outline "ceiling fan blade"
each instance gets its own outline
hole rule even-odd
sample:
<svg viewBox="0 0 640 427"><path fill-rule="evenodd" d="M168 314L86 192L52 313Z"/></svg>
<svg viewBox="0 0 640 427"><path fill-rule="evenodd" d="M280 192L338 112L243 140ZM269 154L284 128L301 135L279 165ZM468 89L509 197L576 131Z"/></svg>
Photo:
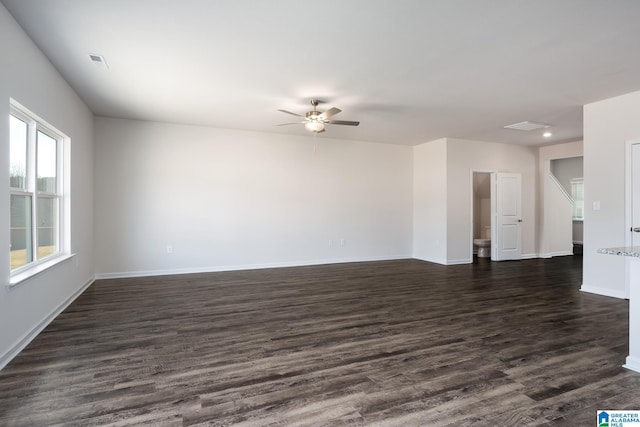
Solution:
<svg viewBox="0 0 640 427"><path fill-rule="evenodd" d="M352 121L334 120L329 120L324 122L330 124L343 125L354 126L358 126L360 122L358 121Z"/></svg>
<svg viewBox="0 0 640 427"><path fill-rule="evenodd" d="M295 113L280 109L276 110L287 114L293 115L299 117L306 117L299 114Z"/></svg>
<svg viewBox="0 0 640 427"><path fill-rule="evenodd" d="M319 117L320 119L325 120L332 116L341 112L343 110L341 110L337 108L333 107L328 110L320 114Z"/></svg>
<svg viewBox="0 0 640 427"><path fill-rule="evenodd" d="M298 122L286 123L275 125L278 126L282 126L298 124L305 124L306 122L304 121L302 122Z"/></svg>

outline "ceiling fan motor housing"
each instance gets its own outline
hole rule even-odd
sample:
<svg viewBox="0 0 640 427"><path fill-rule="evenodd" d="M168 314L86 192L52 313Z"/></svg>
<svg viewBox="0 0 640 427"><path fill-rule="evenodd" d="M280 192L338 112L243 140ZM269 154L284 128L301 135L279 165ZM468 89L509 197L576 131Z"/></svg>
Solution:
<svg viewBox="0 0 640 427"><path fill-rule="evenodd" d="M310 111L306 113L306 118L309 119L314 120L318 120L320 113L319 112L314 110L315 111Z"/></svg>

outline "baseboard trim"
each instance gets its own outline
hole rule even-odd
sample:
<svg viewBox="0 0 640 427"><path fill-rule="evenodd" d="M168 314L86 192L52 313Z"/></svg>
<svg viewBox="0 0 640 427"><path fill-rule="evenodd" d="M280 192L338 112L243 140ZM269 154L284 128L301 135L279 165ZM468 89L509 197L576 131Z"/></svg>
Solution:
<svg viewBox="0 0 640 427"><path fill-rule="evenodd" d="M573 251L560 251L558 252L544 253L539 255L540 258L550 258L560 256L572 256L574 255Z"/></svg>
<svg viewBox="0 0 640 427"><path fill-rule="evenodd" d="M603 296L616 298L621 299L627 299L627 295L623 292L613 290L609 289L591 286L582 284L580 291L599 295Z"/></svg>
<svg viewBox="0 0 640 427"><path fill-rule="evenodd" d="M222 266L216 266L196 268L188 268L157 270L149 270L124 272L104 273L96 273L95 280L106 279L112 279L142 277L206 273L247 270L294 267L345 263L360 262L383 261L406 259L411 259L414 257L407 255L397 255L395 256L365 257L337 259L314 260L295 262L268 263L260 264L253 264Z"/></svg>
<svg viewBox="0 0 640 427"><path fill-rule="evenodd" d="M46 316L12 346L0 356L0 371L15 357L41 332L80 295L96 280L94 276L87 281L76 291L66 299L50 313Z"/></svg>
<svg viewBox="0 0 640 427"><path fill-rule="evenodd" d="M534 253L530 253L528 254L521 254L521 259L534 259L539 257L538 254Z"/></svg>
<svg viewBox="0 0 640 427"><path fill-rule="evenodd" d="M640 358L629 355L626 359L626 363L622 366L625 368L636 372L640 372Z"/></svg>
<svg viewBox="0 0 640 427"><path fill-rule="evenodd" d="M446 260L438 259L432 259L416 257L410 257L412 258L421 261L433 263L441 265L447 265L447 261Z"/></svg>
<svg viewBox="0 0 640 427"><path fill-rule="evenodd" d="M446 265L456 265L469 264L473 262L473 260L471 259L457 259L455 260L448 260L446 261Z"/></svg>

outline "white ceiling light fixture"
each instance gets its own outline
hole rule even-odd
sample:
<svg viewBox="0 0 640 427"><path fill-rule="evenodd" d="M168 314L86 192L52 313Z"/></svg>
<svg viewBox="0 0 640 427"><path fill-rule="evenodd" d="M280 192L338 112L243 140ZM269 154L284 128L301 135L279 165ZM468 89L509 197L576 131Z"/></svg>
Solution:
<svg viewBox="0 0 640 427"><path fill-rule="evenodd" d="M310 131L318 133L324 131L324 123L315 119L310 119L310 121L305 124L305 128Z"/></svg>
<svg viewBox="0 0 640 427"><path fill-rule="evenodd" d="M549 138L553 135L552 132L548 131L545 131L542 136L545 138Z"/></svg>
<svg viewBox="0 0 640 427"><path fill-rule="evenodd" d="M318 102L317 100L311 100L311 103L315 110L307 112L305 117L307 121L305 125L306 129L313 132L319 133L324 131L324 118L316 109Z"/></svg>

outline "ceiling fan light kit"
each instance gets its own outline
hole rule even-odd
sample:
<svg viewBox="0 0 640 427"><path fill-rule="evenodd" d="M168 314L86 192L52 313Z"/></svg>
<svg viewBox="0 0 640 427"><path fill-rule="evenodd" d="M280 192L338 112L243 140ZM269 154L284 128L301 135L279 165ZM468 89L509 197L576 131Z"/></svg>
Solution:
<svg viewBox="0 0 640 427"><path fill-rule="evenodd" d="M312 120L314 121L309 121L305 124L305 128L310 131L318 133L324 131L324 123L320 121L318 121Z"/></svg>
<svg viewBox="0 0 640 427"><path fill-rule="evenodd" d="M304 124L306 129L315 133L320 133L325 131L325 124L332 124L354 126L359 126L359 121L341 121L329 120L330 117L341 112L340 109L333 107L323 113L316 110L319 103L319 101L313 98L310 102L313 107L313 111L308 111L304 116L302 115L279 109L278 111L295 116L304 118L304 120L298 124ZM288 125L297 123L286 123L277 126Z"/></svg>

